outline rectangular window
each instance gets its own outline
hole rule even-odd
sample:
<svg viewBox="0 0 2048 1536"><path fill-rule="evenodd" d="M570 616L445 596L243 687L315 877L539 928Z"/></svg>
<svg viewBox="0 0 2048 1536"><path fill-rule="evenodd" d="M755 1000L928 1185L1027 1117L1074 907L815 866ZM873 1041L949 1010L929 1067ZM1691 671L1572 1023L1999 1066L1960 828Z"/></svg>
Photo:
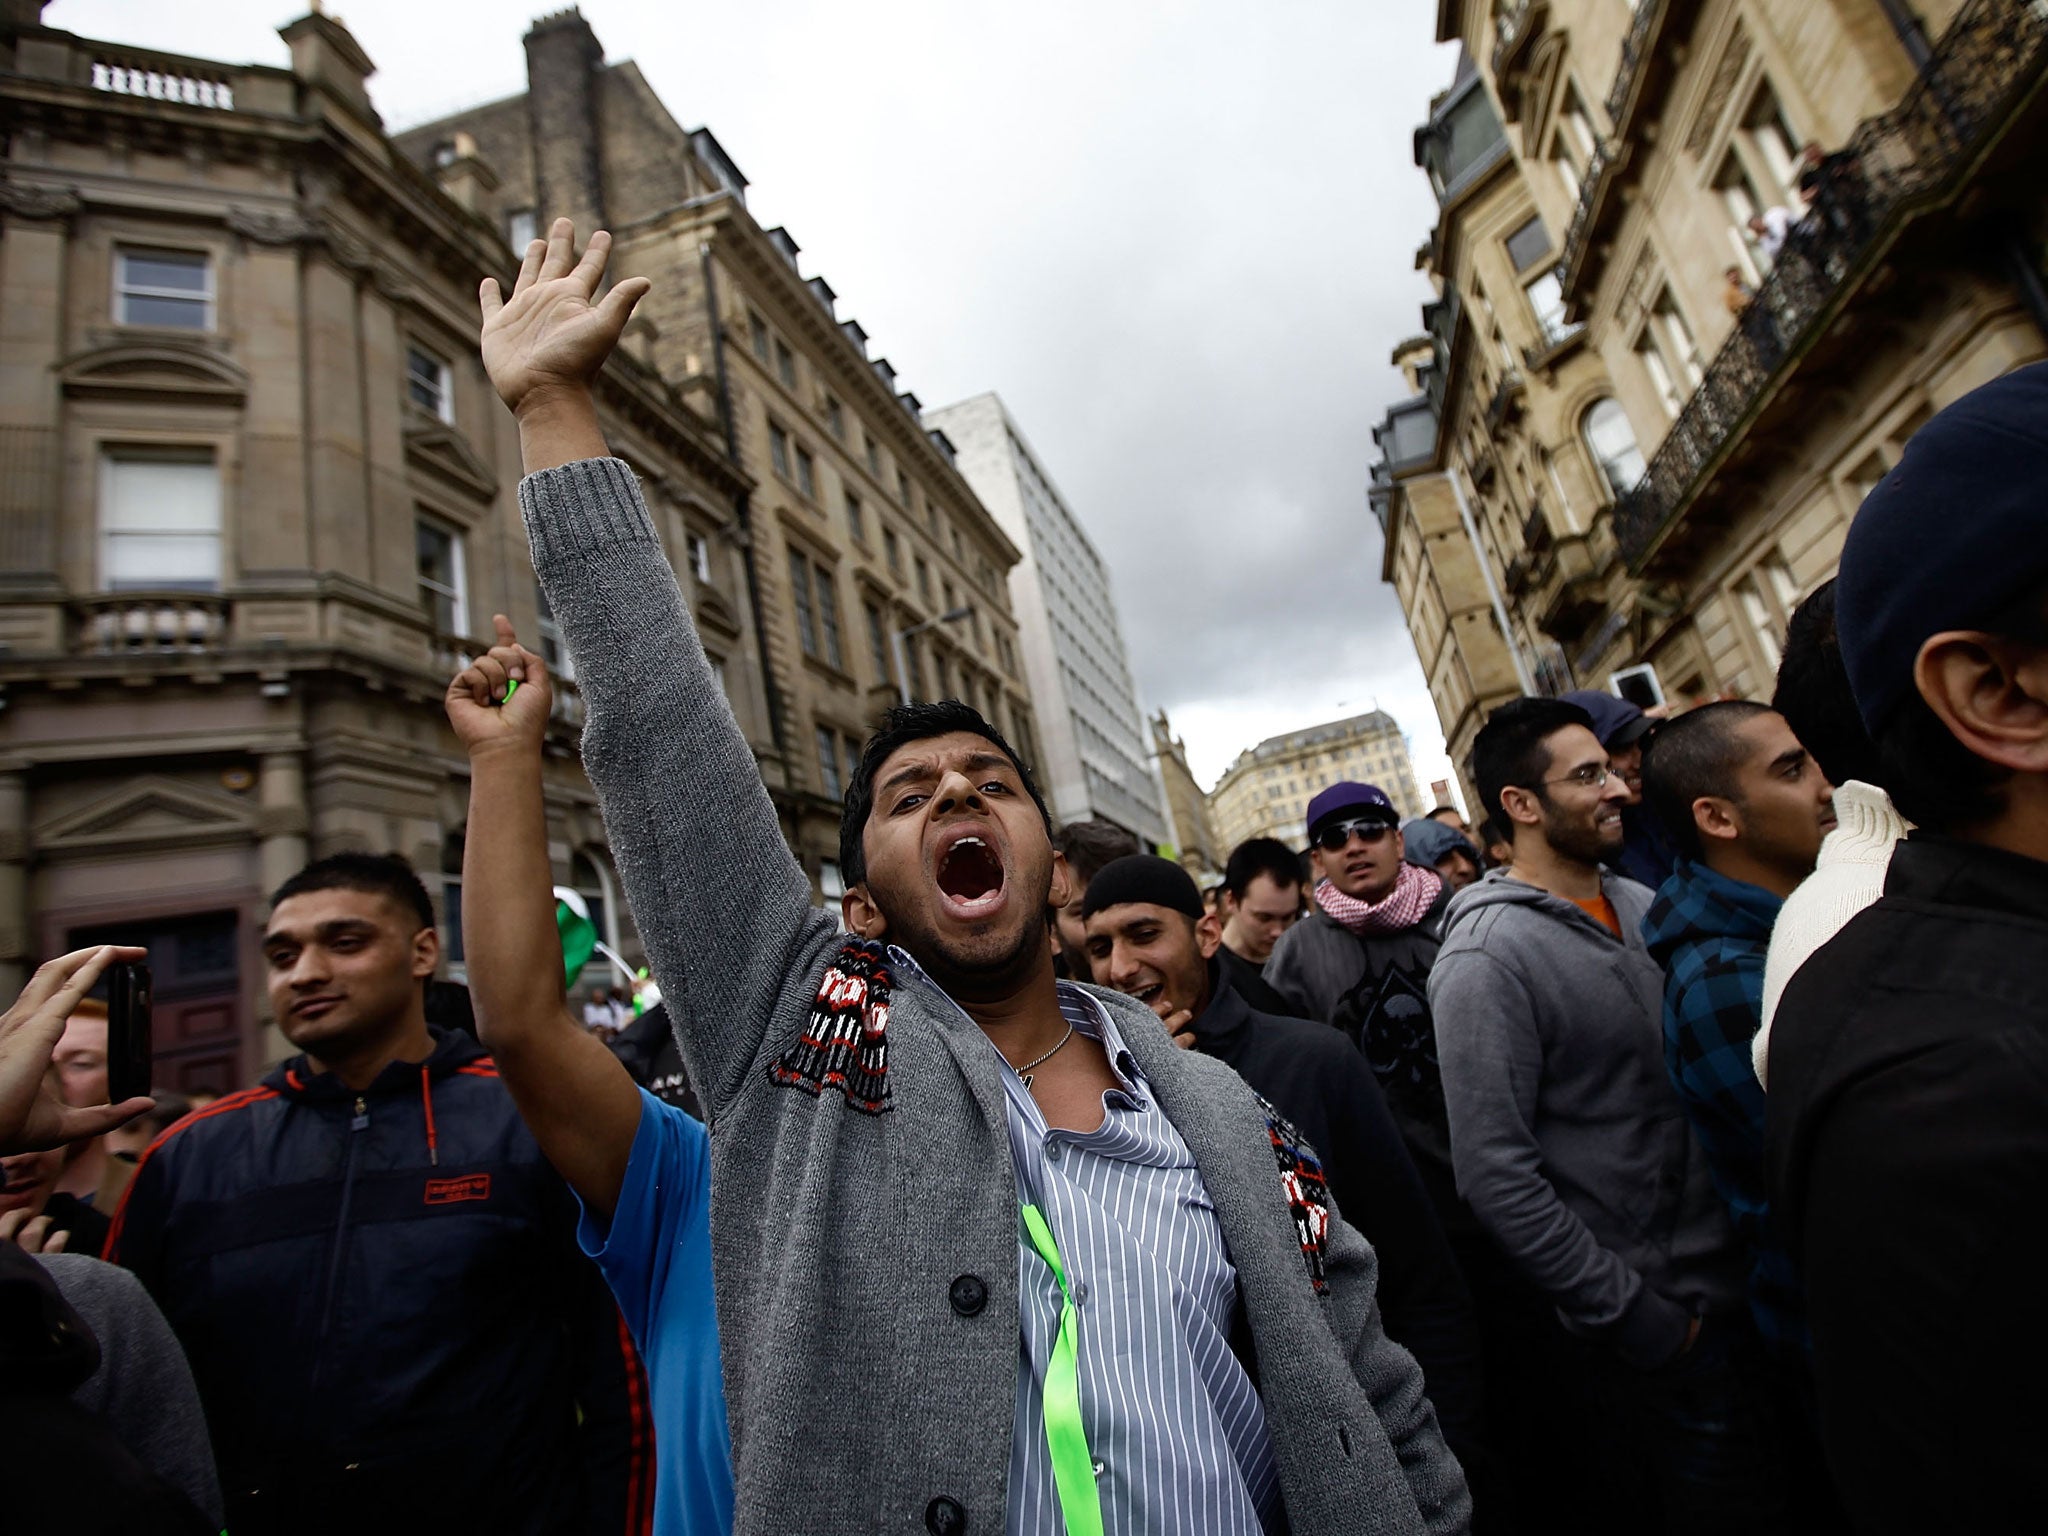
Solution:
<svg viewBox="0 0 2048 1536"><path fill-rule="evenodd" d="M694 532L685 532L686 559L689 570L697 582L704 585L711 585L711 565L708 539Z"/></svg>
<svg viewBox="0 0 2048 1536"><path fill-rule="evenodd" d="M1668 288L1662 292L1652 314L1652 327L1674 375L1685 380L1688 393L1703 381L1703 366L1694 337Z"/></svg>
<svg viewBox="0 0 2048 1536"><path fill-rule="evenodd" d="M749 311L748 320L751 346L754 353L761 362L765 363L769 360L770 350L770 333L764 320L756 313Z"/></svg>
<svg viewBox="0 0 2048 1536"><path fill-rule="evenodd" d="M894 529L885 527L883 533L884 547L887 566L893 575L900 579L903 573L901 541Z"/></svg>
<svg viewBox="0 0 2048 1536"><path fill-rule="evenodd" d="M815 572L816 594L819 624L824 644L824 656L831 666L844 671L845 663L837 600L836 577L832 571L820 565Z"/></svg>
<svg viewBox="0 0 2048 1536"><path fill-rule="evenodd" d="M572 682L575 677L573 659L563 643L559 625L553 614L544 589L536 582L536 597L541 653L553 676Z"/></svg>
<svg viewBox="0 0 2048 1536"><path fill-rule="evenodd" d="M843 441L845 437L845 423L843 406L837 398L828 395L826 401L826 411L828 426L833 436Z"/></svg>
<svg viewBox="0 0 2048 1536"><path fill-rule="evenodd" d="M117 323L205 331L213 328L213 280L209 255L202 252L117 247L115 309Z"/></svg>
<svg viewBox="0 0 2048 1536"><path fill-rule="evenodd" d="M508 243L515 255L522 256L526 248L537 236L537 222L535 210L531 208L513 209L507 216L507 233Z"/></svg>
<svg viewBox="0 0 2048 1536"><path fill-rule="evenodd" d="M951 537L953 549L956 559L964 565L965 560L963 536L959 527L956 525L951 528Z"/></svg>
<svg viewBox="0 0 2048 1536"><path fill-rule="evenodd" d="M857 543L864 546L867 542L867 535L862 504L858 494L848 490L844 495L846 520L850 537Z"/></svg>
<svg viewBox="0 0 2048 1536"><path fill-rule="evenodd" d="M897 474L897 493L899 502L907 511L911 505L911 491L909 478L906 472L899 467Z"/></svg>
<svg viewBox="0 0 2048 1536"><path fill-rule="evenodd" d="M941 584L941 589L943 597L943 612L950 613L956 608L956 593L954 585L950 579L944 579Z"/></svg>
<svg viewBox="0 0 2048 1536"><path fill-rule="evenodd" d="M163 449L109 449L100 462L100 582L105 590L164 589L217 592L222 583L222 501L217 467L212 452Z"/></svg>
<svg viewBox="0 0 2048 1536"><path fill-rule="evenodd" d="M467 634L466 591L462 537L456 530L436 520L422 517L416 519L416 564L419 602L432 627L437 634L460 637Z"/></svg>
<svg viewBox="0 0 2048 1536"><path fill-rule="evenodd" d="M934 672L938 699L945 700L955 696L950 679L950 671L946 654L935 645L934 650Z"/></svg>
<svg viewBox="0 0 2048 1536"><path fill-rule="evenodd" d="M1551 252L1551 241L1540 216L1533 216L1506 238L1506 249L1516 272L1525 272Z"/></svg>
<svg viewBox="0 0 2048 1536"><path fill-rule="evenodd" d="M793 549L789 552L789 572L793 605L797 621L801 646L805 654L816 657L819 653L818 639L811 592L809 560L800 552Z"/></svg>
<svg viewBox="0 0 2048 1536"><path fill-rule="evenodd" d="M1638 358L1652 382L1660 401L1668 415L1675 418L1684 405L1684 397L1679 394L1674 381L1665 363L1647 332L1634 349Z"/></svg>
<svg viewBox="0 0 2048 1536"><path fill-rule="evenodd" d="M932 586L929 567L923 558L919 557L915 562L917 587L924 602L928 605L932 602Z"/></svg>
<svg viewBox="0 0 2048 1536"><path fill-rule="evenodd" d="M785 480L789 479L791 471L789 434L781 427L771 423L769 429L771 464L775 473Z"/></svg>
<svg viewBox="0 0 2048 1536"><path fill-rule="evenodd" d="M452 373L449 364L434 354L416 345L407 348L407 384L410 400L444 422L453 422Z"/></svg>
<svg viewBox="0 0 2048 1536"><path fill-rule="evenodd" d="M1526 285L1525 294L1546 346L1554 346L1565 338L1569 330L1565 318L1565 307L1560 283L1555 271L1547 271Z"/></svg>
<svg viewBox="0 0 2048 1536"><path fill-rule="evenodd" d="M843 786L838 758L838 742L836 733L825 726L817 726L815 730L815 739L820 771L821 786L827 798L836 800L843 798Z"/></svg>
<svg viewBox="0 0 2048 1536"><path fill-rule="evenodd" d="M777 376L787 388L795 389L797 381L796 362L793 353L786 343L778 341L775 348Z"/></svg>
<svg viewBox="0 0 2048 1536"><path fill-rule="evenodd" d="M808 498L816 498L816 475L814 458L806 448L799 446L795 450L795 460L796 482L801 493Z"/></svg>
<svg viewBox="0 0 2048 1536"><path fill-rule="evenodd" d="M1779 202L1796 208L1799 138L1794 134L1772 85L1765 81L1759 84L1743 117L1740 138L1750 149L1780 191Z"/></svg>
<svg viewBox="0 0 2048 1536"><path fill-rule="evenodd" d="M871 659L879 679L890 680L893 671L885 621L880 608L872 602L864 602L862 606Z"/></svg>
<svg viewBox="0 0 2048 1536"><path fill-rule="evenodd" d="M866 464L870 474L879 479L881 475L881 464L878 446L872 437L864 433L865 453Z"/></svg>
<svg viewBox="0 0 2048 1536"><path fill-rule="evenodd" d="M922 660L921 636L910 636L904 643L909 685L914 702L927 699Z"/></svg>
<svg viewBox="0 0 2048 1536"><path fill-rule="evenodd" d="M1749 227L1751 219L1761 216L1764 211L1754 183L1738 155L1732 152L1724 159L1714 183L1728 217L1728 239L1736 264L1743 272L1746 281L1754 286L1771 265L1770 255L1758 244Z"/></svg>

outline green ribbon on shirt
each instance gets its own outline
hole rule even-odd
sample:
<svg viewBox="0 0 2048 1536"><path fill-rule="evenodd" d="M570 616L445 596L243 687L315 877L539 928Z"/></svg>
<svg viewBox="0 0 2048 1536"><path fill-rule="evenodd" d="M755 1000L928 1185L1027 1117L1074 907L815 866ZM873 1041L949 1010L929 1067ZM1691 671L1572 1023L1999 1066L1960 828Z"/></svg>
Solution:
<svg viewBox="0 0 2048 1536"><path fill-rule="evenodd" d="M1078 1320L1074 1301L1055 1240L1036 1204L1021 1205L1022 1220L1033 1249L1052 1271L1064 1297L1057 1334L1048 1362L1042 1395L1046 1435L1061 1510L1068 1536L1102 1536L1103 1524L1096 1479L1081 1414L1078 1373Z"/></svg>

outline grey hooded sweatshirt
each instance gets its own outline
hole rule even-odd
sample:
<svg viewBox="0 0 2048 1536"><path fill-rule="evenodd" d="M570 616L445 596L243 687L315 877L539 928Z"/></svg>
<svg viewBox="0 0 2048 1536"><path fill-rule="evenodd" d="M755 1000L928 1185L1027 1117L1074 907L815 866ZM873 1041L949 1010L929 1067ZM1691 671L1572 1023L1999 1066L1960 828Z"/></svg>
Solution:
<svg viewBox="0 0 2048 1536"><path fill-rule="evenodd" d="M1522 1273L1551 1299L1569 1330L1606 1341L1630 1364L1653 1368L1678 1354L1694 1315L1742 1308L1745 1262L1664 1066L1662 1028L1663 973L1648 953L1640 930L1652 893L1637 883L1609 875L1603 886L1621 924L1622 938L1574 904L1496 871L1456 896L1429 984L1458 1188L1479 1220Z"/></svg>

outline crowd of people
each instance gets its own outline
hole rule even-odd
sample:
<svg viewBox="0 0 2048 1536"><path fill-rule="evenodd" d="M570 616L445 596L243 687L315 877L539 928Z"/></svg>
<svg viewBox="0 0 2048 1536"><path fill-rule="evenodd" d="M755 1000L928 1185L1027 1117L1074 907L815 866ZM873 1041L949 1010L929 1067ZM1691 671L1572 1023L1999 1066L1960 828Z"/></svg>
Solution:
<svg viewBox="0 0 2048 1536"><path fill-rule="evenodd" d="M647 1531L1709 1533L2030 1529L2048 1507L2032 1305L2048 1159L2048 709L2048 553L2033 475L2048 477L2048 364L1993 380L1931 419L1855 518L1839 569L1794 615L1772 704L1722 700L1652 716L1600 692L1514 700L1491 713L1472 748L1480 827L1449 806L1405 823L1380 787L1331 782L1308 805L1305 850L1262 838L1234 849L1214 890L1105 822L1055 827L1032 776L994 726L957 700L897 708L866 746L844 797L841 911L815 908L626 466L606 452L589 389L647 282L603 284L605 235L577 255L565 220L529 249L512 293L484 284L483 361L520 427L531 552L589 708L582 746L659 992L571 1000L556 923L542 784L551 681L507 620L445 700L472 774L462 916L469 1010L433 1002L441 945L427 891L400 858L329 855L275 891L261 945L272 1015L298 1054L218 1101L108 1100L102 973L141 950L82 950L44 965L0 1024L0 1423L21 1466L8 1528L34 1532Z"/></svg>

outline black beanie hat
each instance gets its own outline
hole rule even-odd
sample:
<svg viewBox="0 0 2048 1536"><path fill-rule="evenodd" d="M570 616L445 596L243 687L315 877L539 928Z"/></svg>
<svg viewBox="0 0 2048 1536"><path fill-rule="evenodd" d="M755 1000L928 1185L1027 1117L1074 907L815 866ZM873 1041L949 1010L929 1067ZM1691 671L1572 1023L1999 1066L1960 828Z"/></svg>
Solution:
<svg viewBox="0 0 2048 1536"><path fill-rule="evenodd" d="M1197 922L1205 915L1200 893L1192 878L1180 865L1159 856L1140 854L1118 858L1102 868L1086 888L1082 913L1084 921L1100 911L1119 905L1142 903L1178 910Z"/></svg>

